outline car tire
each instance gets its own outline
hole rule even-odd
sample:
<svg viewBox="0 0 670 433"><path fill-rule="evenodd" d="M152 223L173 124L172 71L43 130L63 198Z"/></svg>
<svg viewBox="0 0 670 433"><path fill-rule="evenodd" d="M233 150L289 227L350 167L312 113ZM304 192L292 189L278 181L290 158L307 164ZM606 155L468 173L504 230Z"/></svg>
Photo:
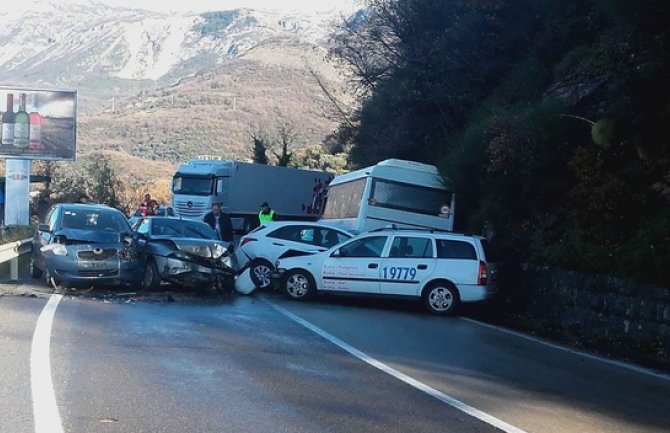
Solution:
<svg viewBox="0 0 670 433"><path fill-rule="evenodd" d="M460 297L457 289L453 284L446 282L436 282L429 285L424 289L422 297L424 302L425 307L429 313L436 315L453 315L460 303Z"/></svg>
<svg viewBox="0 0 670 433"><path fill-rule="evenodd" d="M271 275L275 267L268 261L264 259L254 259L250 265L250 277L253 283L257 289L262 290L270 288L272 285L272 279Z"/></svg>
<svg viewBox="0 0 670 433"><path fill-rule="evenodd" d="M288 297L294 300L299 300L301 301L313 298L316 294L316 285L313 276L305 270L298 269L289 271L282 280L282 285L285 292Z"/></svg>
<svg viewBox="0 0 670 433"><path fill-rule="evenodd" d="M161 279L155 260L151 259L147 259L142 276L142 290L156 290L160 287Z"/></svg>
<svg viewBox="0 0 670 433"><path fill-rule="evenodd" d="M43 271L35 266L35 258L33 254L30 259L30 263L29 264L31 276L34 279L41 279L43 276Z"/></svg>

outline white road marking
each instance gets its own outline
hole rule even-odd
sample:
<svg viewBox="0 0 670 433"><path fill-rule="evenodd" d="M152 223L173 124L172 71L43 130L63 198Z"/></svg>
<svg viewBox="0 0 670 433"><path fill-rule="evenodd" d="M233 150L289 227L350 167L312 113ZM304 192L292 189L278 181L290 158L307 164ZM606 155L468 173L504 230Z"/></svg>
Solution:
<svg viewBox="0 0 670 433"><path fill-rule="evenodd" d="M462 320L479 325L483 327L496 330L503 333L511 335L549 347L572 354L618 367L666 381L670 381L670 375L658 372L645 368L619 361L614 360L585 352L538 338L502 327L478 321L473 319L461 317Z"/></svg>
<svg viewBox="0 0 670 433"><path fill-rule="evenodd" d="M33 403L35 427L35 433L63 433L63 428L56 401L51 372L50 351L50 342L52 326L57 306L62 299L62 295L52 295L39 316L34 333L31 347L30 364L31 386Z"/></svg>
<svg viewBox="0 0 670 433"><path fill-rule="evenodd" d="M526 432L486 413L464 403L383 363L337 338L329 333L268 300L263 300L273 308L285 316L341 348L362 361L443 402L473 417L507 433L524 433Z"/></svg>

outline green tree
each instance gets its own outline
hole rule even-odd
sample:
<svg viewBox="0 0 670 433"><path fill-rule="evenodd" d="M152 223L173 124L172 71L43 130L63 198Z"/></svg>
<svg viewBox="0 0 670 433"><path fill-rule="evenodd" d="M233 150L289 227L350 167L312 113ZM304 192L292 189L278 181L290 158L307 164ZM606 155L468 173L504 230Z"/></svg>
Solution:
<svg viewBox="0 0 670 433"><path fill-rule="evenodd" d="M497 247L509 258L534 261L590 271L627 275L670 284L670 268L660 264L670 260L670 79L670 10L663 1L603 0L522 0L515 2L499 0L369 0L370 9L344 22L336 34L331 54L348 67L361 97L361 107L350 122L343 122L336 134L337 143L351 144L351 162L359 166L392 157L437 163L458 197L456 224L462 230L478 232L486 221L494 223Z"/></svg>
<svg viewBox="0 0 670 433"><path fill-rule="evenodd" d="M119 181L115 167L109 157L99 154L88 162L86 166L87 170L92 175L91 188L91 194L97 202L113 207L117 208L121 205L117 193L122 189Z"/></svg>
<svg viewBox="0 0 670 433"><path fill-rule="evenodd" d="M252 146L252 159L254 163L267 165L269 162L267 155L268 148L270 147L266 137L260 131L256 131L251 134Z"/></svg>
<svg viewBox="0 0 670 433"><path fill-rule="evenodd" d="M292 124L284 122L279 127L277 133L278 137L275 146L279 150L274 150L272 151L276 158L276 165L285 167L290 164L293 156L292 148L294 147L297 136Z"/></svg>

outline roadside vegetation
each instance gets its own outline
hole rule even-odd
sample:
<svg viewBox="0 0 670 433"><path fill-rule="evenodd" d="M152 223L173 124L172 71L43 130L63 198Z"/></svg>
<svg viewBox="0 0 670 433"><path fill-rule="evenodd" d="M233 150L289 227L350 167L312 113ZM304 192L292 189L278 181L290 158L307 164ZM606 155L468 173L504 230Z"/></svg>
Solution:
<svg viewBox="0 0 670 433"><path fill-rule="evenodd" d="M11 227L4 227L0 228L0 245L31 238L33 237L35 231L35 227L29 226L13 226Z"/></svg>
<svg viewBox="0 0 670 433"><path fill-rule="evenodd" d="M351 147L351 164L361 166L394 157L437 163L459 198L457 221L460 230L479 233L485 225L494 230L497 249L505 257L591 272L624 276L661 284L670 284L670 150L670 11L663 1L605 0L473 0L451 1L417 0L368 0L369 9L342 24L333 40L332 57L345 64L363 102L351 121L341 123L338 139Z"/></svg>

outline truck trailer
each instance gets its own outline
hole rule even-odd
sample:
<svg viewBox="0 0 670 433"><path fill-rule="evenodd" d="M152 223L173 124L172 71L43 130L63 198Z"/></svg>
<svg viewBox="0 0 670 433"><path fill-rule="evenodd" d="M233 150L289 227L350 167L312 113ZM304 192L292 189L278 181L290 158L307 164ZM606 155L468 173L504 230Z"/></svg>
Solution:
<svg viewBox="0 0 670 433"><path fill-rule="evenodd" d="M260 204L267 201L282 220L302 220L315 221L322 216L327 184L332 180L332 175L324 172L243 162L209 157L205 158L201 157L180 165L173 177L172 192L172 203L177 214L183 218L202 220L205 214L210 211L212 204L220 203L223 211L230 215L235 229L238 233L246 233L258 225L258 216Z"/></svg>

